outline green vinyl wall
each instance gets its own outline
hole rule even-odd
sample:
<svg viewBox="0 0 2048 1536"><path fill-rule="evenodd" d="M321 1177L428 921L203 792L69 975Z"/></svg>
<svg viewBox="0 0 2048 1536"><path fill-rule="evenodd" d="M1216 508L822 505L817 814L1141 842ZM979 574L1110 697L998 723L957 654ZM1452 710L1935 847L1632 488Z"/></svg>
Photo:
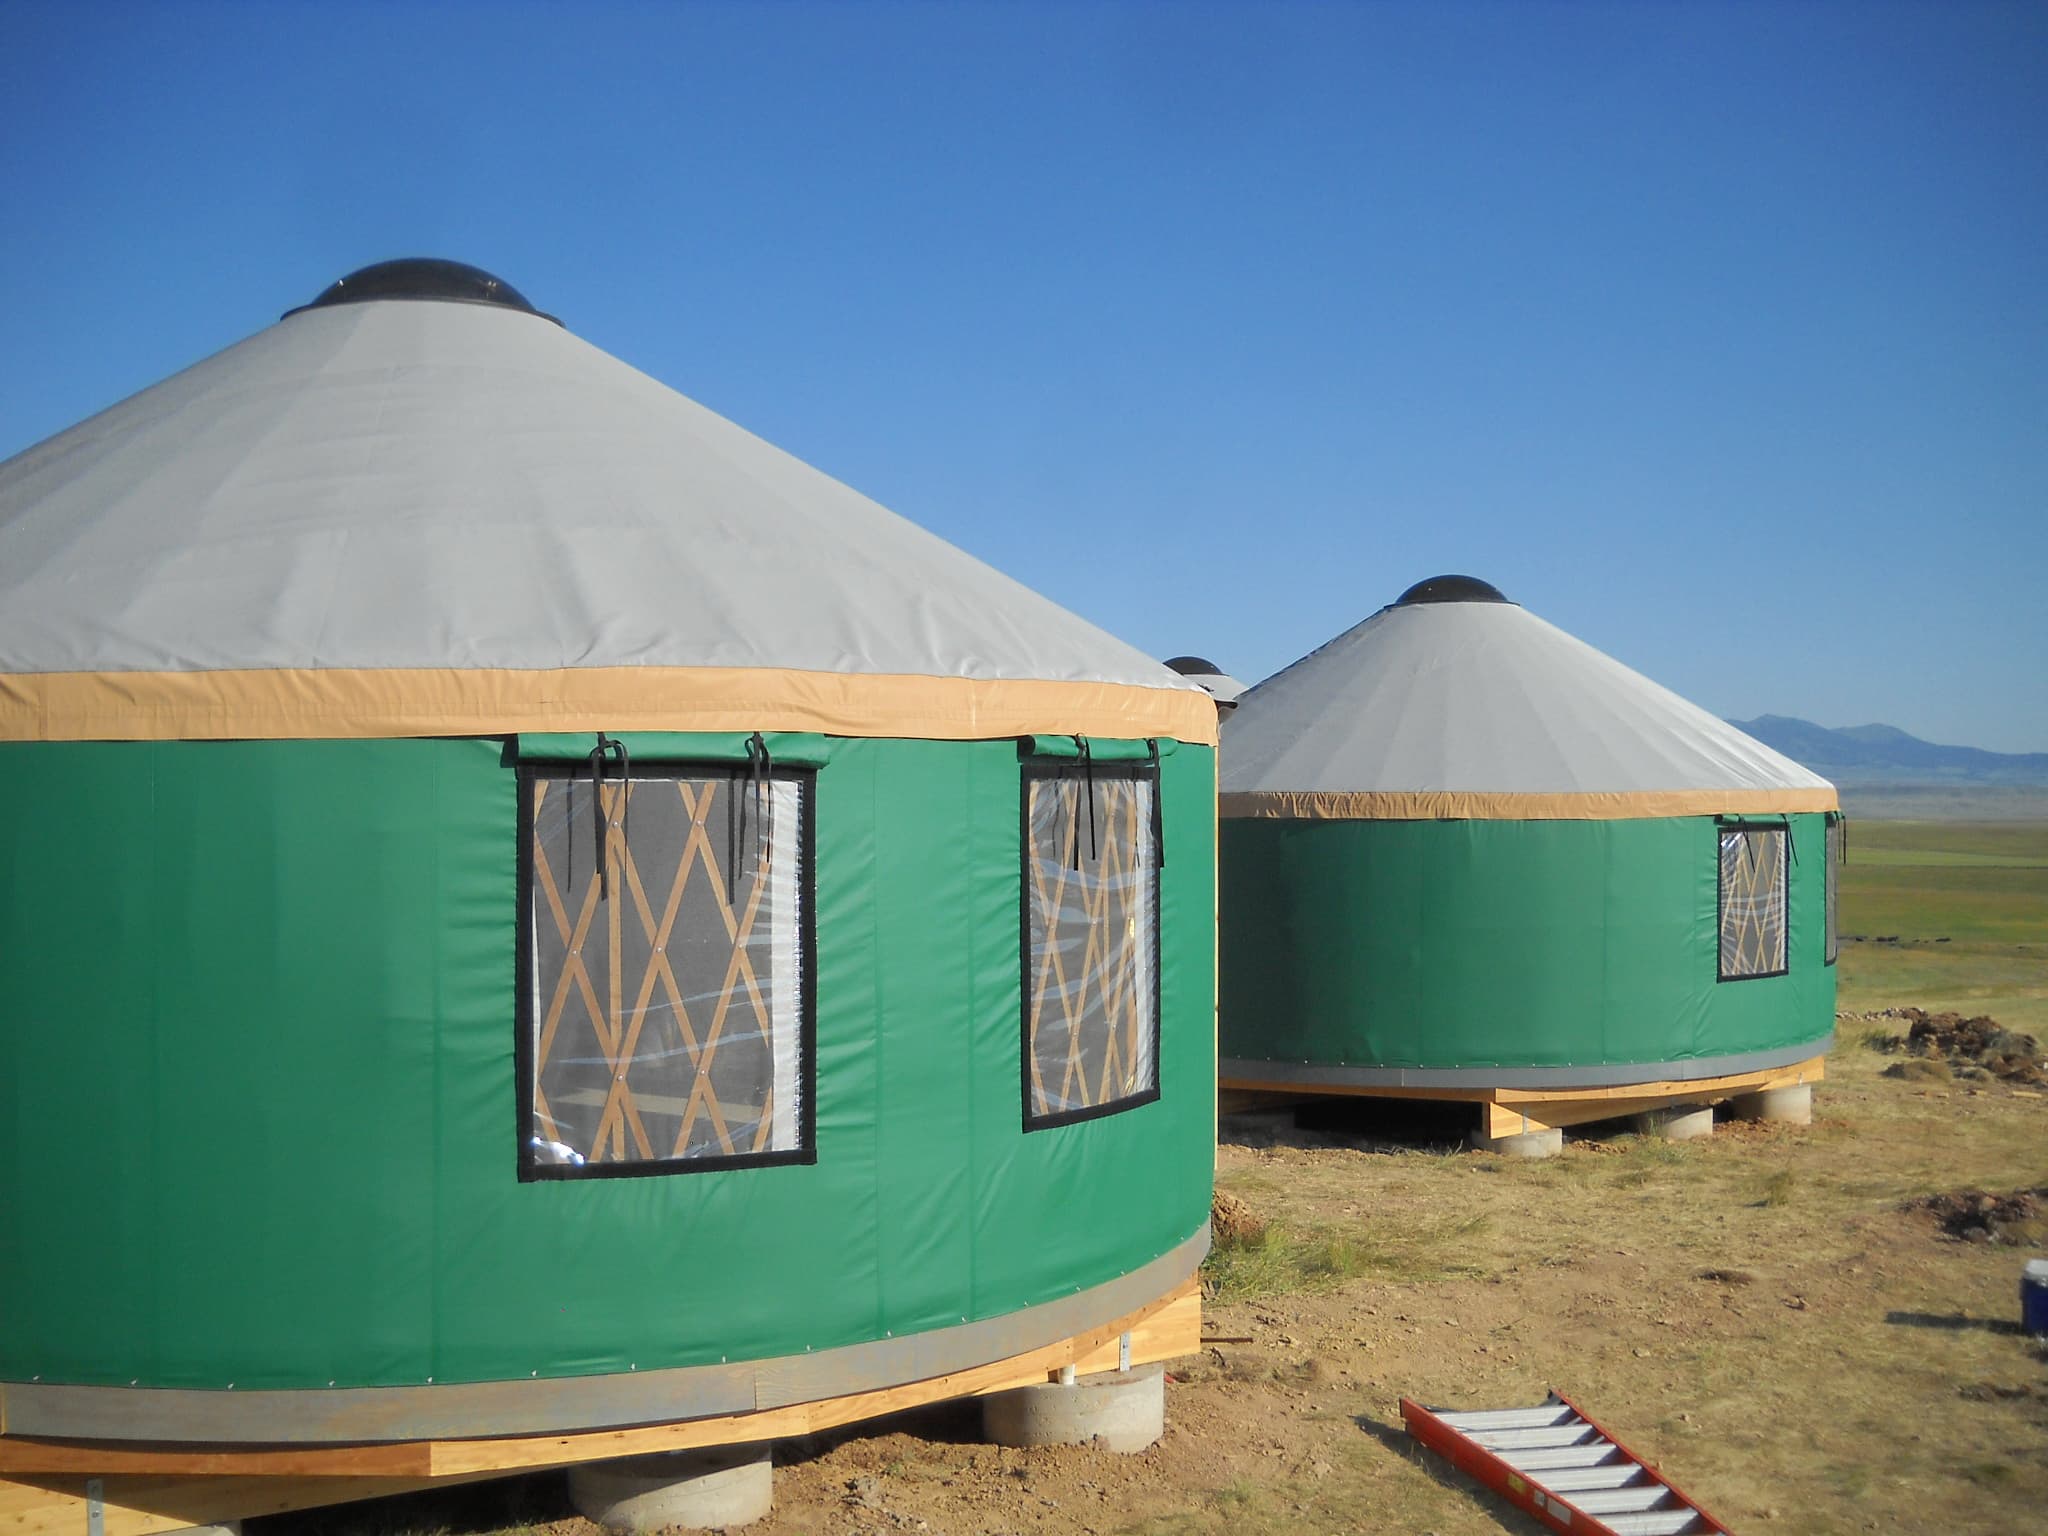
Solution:
<svg viewBox="0 0 2048 1536"><path fill-rule="evenodd" d="M1824 1043L1833 1027L1835 971L1824 963L1824 815L1791 815L1788 974L1718 982L1718 831L1714 817L1592 821L1226 819L1220 832L1220 1055L1227 1060L1435 1070L1675 1063Z"/></svg>
<svg viewBox="0 0 2048 1536"><path fill-rule="evenodd" d="M1058 1129L1023 1132L1020 1075L1019 752L1016 742L819 741L816 756L816 1164L520 1183L514 1071L517 802L513 753L498 739L334 742L5 744L0 757L0 1053L7 1172L0 1211L0 1380L246 1389L439 1383L655 1369L784 1355L995 1317L1117 1278L1203 1228L1213 1163L1214 752L1183 745L1161 764L1168 861L1161 880L1161 1096L1155 1103Z"/></svg>

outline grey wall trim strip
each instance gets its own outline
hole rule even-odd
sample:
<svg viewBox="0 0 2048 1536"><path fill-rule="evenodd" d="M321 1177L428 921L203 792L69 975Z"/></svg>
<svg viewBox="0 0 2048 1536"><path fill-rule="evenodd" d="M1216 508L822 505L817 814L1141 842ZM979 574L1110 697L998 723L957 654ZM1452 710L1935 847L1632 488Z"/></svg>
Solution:
<svg viewBox="0 0 2048 1536"><path fill-rule="evenodd" d="M1219 1077L1228 1084L1254 1083L1262 1087L1370 1087L1555 1090L1621 1086L1662 1081L1691 1081L1787 1066L1826 1053L1835 1039L1832 1030L1810 1042L1765 1051L1674 1062L1531 1068L1495 1067L1427 1069L1279 1062L1232 1058L1219 1061Z"/></svg>
<svg viewBox="0 0 2048 1536"><path fill-rule="evenodd" d="M11 1382L0 1384L6 1434L98 1440L230 1444L349 1444L560 1433L664 1423L787 1406L914 1382L983 1365L1059 1342L1157 1301L1193 1275L1210 1247L1207 1224L1168 1253L1121 1277L1061 1299L982 1321L795 1356L627 1374L426 1386L248 1391L60 1385Z"/></svg>

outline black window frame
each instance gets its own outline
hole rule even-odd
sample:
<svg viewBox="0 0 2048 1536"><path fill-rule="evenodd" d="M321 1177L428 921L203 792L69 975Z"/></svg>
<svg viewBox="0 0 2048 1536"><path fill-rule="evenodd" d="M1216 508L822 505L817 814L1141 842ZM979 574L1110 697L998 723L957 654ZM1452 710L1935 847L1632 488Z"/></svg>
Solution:
<svg viewBox="0 0 2048 1536"><path fill-rule="evenodd" d="M1778 978L1790 974L1792 953L1791 938L1792 865L1793 832L1790 817L1740 818L1718 818L1714 824L1714 843L1717 899L1716 910L1716 983L1721 984ZM1745 833L1782 832L1780 874L1785 903L1783 965L1777 970L1727 973L1722 970L1721 960L1727 891L1721 858L1720 837L1730 832Z"/></svg>
<svg viewBox="0 0 2048 1536"><path fill-rule="evenodd" d="M1020 1093L1023 1131L1027 1134L1102 1119L1159 1101L1162 1093L1162 938L1163 804L1160 799L1162 774L1156 759L1121 759L1090 762L1086 759L1031 755L1020 762L1019 795L1019 947ZM1116 779L1149 783L1152 797L1151 914L1147 939L1151 947L1151 1086L1144 1090L1099 1105L1035 1115L1030 1075L1033 1060L1032 1013L1033 960L1031 926L1033 886L1032 871L1031 787L1034 782L1076 780L1085 784L1090 773L1096 781Z"/></svg>
<svg viewBox="0 0 2048 1536"><path fill-rule="evenodd" d="M515 954L515 1150L518 1182L659 1177L763 1168L813 1165L817 1162L816 939L815 817L818 769L807 766L772 766L764 776L774 782L793 782L799 785L798 976L799 1008L797 1041L800 1094L797 1148L773 1152L628 1161L589 1162L576 1165L540 1161L532 1151L537 1041L532 990L534 870L533 852L534 784L539 779L573 779L589 775L586 764L572 760L524 760L517 764L517 912ZM755 772L747 762L682 758L653 758L631 762L633 778L730 779L742 791Z"/></svg>
<svg viewBox="0 0 2048 1536"><path fill-rule="evenodd" d="M1824 930L1823 967L1836 966L1840 951L1839 917L1840 887L1840 866L1846 862L1847 838L1846 819L1840 811L1826 813L1823 844L1824 864L1823 914Z"/></svg>

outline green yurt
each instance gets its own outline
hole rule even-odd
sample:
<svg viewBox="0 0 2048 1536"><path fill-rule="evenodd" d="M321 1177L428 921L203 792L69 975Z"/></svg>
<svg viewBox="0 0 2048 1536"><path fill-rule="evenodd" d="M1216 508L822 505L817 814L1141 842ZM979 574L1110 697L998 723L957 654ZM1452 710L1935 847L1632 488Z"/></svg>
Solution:
<svg viewBox="0 0 2048 1536"><path fill-rule="evenodd" d="M1836 794L1827 782L1467 576L1420 582L1397 601L1244 694L1224 731L1220 773L1220 1076L1232 1088L1561 1089L1715 1078L1800 1062L1822 1053L1832 1032L1835 989L1834 874L1840 844Z"/></svg>
<svg viewBox="0 0 2048 1536"><path fill-rule="evenodd" d="M0 465L0 785L17 810L0 824L0 1058L8 1196L0 1205L0 1392L7 1434L191 1442L358 1442L566 1431L751 1411L928 1379L1077 1336L1184 1287L1205 1251L1213 1140L1213 702L1148 657L587 343L485 272L409 260L356 272L270 327Z"/></svg>

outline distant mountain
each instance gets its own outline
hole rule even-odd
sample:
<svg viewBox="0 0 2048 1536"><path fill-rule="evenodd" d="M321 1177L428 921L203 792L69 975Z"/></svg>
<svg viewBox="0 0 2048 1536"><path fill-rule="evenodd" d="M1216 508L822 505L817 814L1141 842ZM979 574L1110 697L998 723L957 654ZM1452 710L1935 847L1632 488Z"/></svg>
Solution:
<svg viewBox="0 0 2048 1536"><path fill-rule="evenodd" d="M1763 715L1753 720L1729 722L1768 746L1840 785L1887 785L1924 784L2048 786L2048 753L2012 754L1925 742L1895 727L1879 723L1833 730L1792 716Z"/></svg>

